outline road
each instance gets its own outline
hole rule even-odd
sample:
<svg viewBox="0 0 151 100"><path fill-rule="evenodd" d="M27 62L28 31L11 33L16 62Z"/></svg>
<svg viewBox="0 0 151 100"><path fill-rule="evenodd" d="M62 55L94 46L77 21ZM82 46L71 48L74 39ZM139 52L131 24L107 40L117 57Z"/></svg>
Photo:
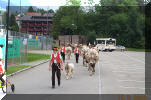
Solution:
<svg viewBox="0 0 151 100"><path fill-rule="evenodd" d="M82 57L80 57L80 61L78 65L77 63L76 65L74 57L72 56L71 60L66 60L66 62L73 62L75 65L75 73L73 78L69 80L65 80L65 76L63 71L62 74L61 86L59 88L56 84L56 88L54 89L51 88L51 72L48 71L48 63L46 63L13 76L8 78L11 82L15 84L16 88L15 94L141 94L145 93L145 53L143 52L120 52L116 51L114 52L100 52L100 59L98 63L96 65L96 72L94 76L89 76L89 74L86 67L83 67L82 62ZM8 87L8 94L10 90Z"/></svg>

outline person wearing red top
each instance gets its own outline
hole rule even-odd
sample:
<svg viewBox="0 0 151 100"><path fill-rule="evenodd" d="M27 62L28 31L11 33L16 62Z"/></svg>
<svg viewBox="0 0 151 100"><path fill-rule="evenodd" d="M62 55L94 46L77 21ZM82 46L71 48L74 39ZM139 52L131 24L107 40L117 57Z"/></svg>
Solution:
<svg viewBox="0 0 151 100"><path fill-rule="evenodd" d="M57 47L54 47L53 50L53 54L52 52L51 58L49 64L49 72L52 68L52 88L55 88L55 74L57 74L58 84L58 86L60 86L61 74L61 70L63 70L63 65L62 58L58 50L57 51Z"/></svg>
<svg viewBox="0 0 151 100"><path fill-rule="evenodd" d="M2 78L4 75L3 69L4 63L3 65L1 58L0 60L0 79L2 82L2 86L5 82L6 81Z"/></svg>
<svg viewBox="0 0 151 100"><path fill-rule="evenodd" d="M63 62L65 62L65 55L66 49L65 45L62 45L61 49L60 50L61 55L63 59Z"/></svg>
<svg viewBox="0 0 151 100"><path fill-rule="evenodd" d="M79 45L75 48L74 53L74 54L76 58L76 63L78 63L80 51L80 49Z"/></svg>

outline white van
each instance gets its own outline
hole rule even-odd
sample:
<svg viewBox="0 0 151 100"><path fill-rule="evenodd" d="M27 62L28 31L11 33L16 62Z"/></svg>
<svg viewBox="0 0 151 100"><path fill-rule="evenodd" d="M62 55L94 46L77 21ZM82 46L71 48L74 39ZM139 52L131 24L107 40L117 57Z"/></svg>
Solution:
<svg viewBox="0 0 151 100"><path fill-rule="evenodd" d="M116 50L116 39L112 38L96 38L96 47L101 51L108 51L112 52L112 51Z"/></svg>

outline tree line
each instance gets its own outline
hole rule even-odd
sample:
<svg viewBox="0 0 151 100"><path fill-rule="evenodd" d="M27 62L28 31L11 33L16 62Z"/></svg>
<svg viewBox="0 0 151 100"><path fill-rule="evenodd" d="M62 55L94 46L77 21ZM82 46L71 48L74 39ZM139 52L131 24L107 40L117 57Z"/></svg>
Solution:
<svg viewBox="0 0 151 100"><path fill-rule="evenodd" d="M58 35L73 35L71 34L79 35L83 35L87 36L87 42L89 42L93 44L96 38L116 38L117 40L117 44L119 45L123 45L127 47L134 48L145 48L145 31L144 33L145 27L145 21L144 6L144 2L143 2L139 0L100 0L100 3L93 6L92 7L93 0L89 0L89 2L90 6L80 6L80 0L67 0L68 2L66 6L62 6L54 13L53 20L52 34L54 38L54 39L58 39Z"/></svg>
<svg viewBox="0 0 151 100"><path fill-rule="evenodd" d="M145 8L143 0L100 0L99 4L97 4L93 5L94 1L92 0L88 0L87 4L89 4L89 6L81 6L81 0L66 0L66 5L64 6L60 6L58 10L54 11L51 9L47 11L43 9L39 8L40 9L34 10L31 5L26 12L35 12L44 14L45 13L53 13L53 15L52 22L53 22L51 34L50 36L53 36L54 39L57 39L59 35L83 35L87 37L87 42L89 42L93 44L96 38L116 38L117 40L117 45L123 45L127 47L134 48L145 48L145 18L145 12L144 10ZM9 29L14 31L18 31L20 29L19 28L16 22L15 16L19 14L15 13L14 13L10 15L10 25ZM6 17L6 13L4 13L3 18L4 18L3 23L6 23L5 19Z"/></svg>

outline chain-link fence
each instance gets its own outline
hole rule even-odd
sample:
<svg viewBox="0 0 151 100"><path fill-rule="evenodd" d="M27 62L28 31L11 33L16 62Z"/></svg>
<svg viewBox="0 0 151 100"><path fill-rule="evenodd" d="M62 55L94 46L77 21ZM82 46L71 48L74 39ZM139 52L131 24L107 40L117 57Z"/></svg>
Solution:
<svg viewBox="0 0 151 100"><path fill-rule="evenodd" d="M9 31L8 38L8 66L20 64L27 62L28 56L28 51L37 50L46 50L51 49L51 45L52 45L50 37L46 36L48 37L44 36L37 36L24 33L17 32L11 31Z"/></svg>

